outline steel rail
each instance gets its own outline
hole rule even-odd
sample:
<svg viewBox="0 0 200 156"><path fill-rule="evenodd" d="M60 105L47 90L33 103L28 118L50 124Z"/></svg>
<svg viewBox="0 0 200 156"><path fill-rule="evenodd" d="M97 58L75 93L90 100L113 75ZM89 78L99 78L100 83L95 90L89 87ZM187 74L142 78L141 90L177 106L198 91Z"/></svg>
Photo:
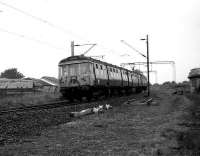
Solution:
<svg viewBox="0 0 200 156"><path fill-rule="evenodd" d="M37 110L52 109L62 107L68 107L68 109L72 109L71 108L75 107L75 109L79 108L80 106L80 108L85 105L87 105L91 107L98 106L98 105L97 101L85 102L69 102L68 100L64 100L62 101L50 102L48 103L29 106L20 107L7 109L1 110L0 111L0 116L4 114L14 113L19 112L32 111Z"/></svg>
<svg viewBox="0 0 200 156"><path fill-rule="evenodd" d="M2 110L0 111L0 115L6 114L7 113L18 112L29 111L36 110L51 109L60 107L69 106L73 106L74 103L69 103L69 101L65 100L64 101L54 102L52 102L40 105L27 106L23 107L14 108Z"/></svg>

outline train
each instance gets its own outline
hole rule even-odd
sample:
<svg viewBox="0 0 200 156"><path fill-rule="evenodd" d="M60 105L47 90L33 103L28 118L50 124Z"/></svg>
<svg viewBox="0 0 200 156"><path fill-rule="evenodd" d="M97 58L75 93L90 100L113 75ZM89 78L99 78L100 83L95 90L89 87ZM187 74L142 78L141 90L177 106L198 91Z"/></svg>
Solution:
<svg viewBox="0 0 200 156"><path fill-rule="evenodd" d="M84 96L89 102L93 98L97 98L100 96L111 96L117 94L121 95L125 94L129 94L133 92L141 92L147 89L147 79L141 72L133 70L133 71L103 61L82 55L78 55L74 56L71 56L61 60L58 65L59 70L58 74L60 91L61 95L71 101L75 100L81 100Z"/></svg>

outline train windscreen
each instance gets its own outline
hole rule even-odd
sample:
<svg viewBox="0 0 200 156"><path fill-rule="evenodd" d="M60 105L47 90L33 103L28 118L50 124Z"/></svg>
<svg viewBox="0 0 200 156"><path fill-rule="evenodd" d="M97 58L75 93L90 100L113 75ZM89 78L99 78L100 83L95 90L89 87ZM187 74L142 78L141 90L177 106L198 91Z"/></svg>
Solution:
<svg viewBox="0 0 200 156"><path fill-rule="evenodd" d="M71 76L80 75L89 74L90 72L90 64L88 63L78 63L76 64L68 64L64 66L63 65L63 69L62 71L64 76Z"/></svg>

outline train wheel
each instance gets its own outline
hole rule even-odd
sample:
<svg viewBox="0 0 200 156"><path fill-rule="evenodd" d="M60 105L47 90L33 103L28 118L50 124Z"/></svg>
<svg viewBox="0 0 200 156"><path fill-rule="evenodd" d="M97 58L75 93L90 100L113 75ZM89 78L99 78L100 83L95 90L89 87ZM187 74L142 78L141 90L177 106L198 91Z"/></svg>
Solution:
<svg viewBox="0 0 200 156"><path fill-rule="evenodd" d="M126 95L130 95L131 94L131 90L132 89L128 88L125 90L126 94Z"/></svg>
<svg viewBox="0 0 200 156"><path fill-rule="evenodd" d="M82 96L78 96L75 98L81 102L82 100Z"/></svg>
<svg viewBox="0 0 200 156"><path fill-rule="evenodd" d="M92 98L90 97L92 96L87 96L86 98L88 102L90 102Z"/></svg>
<svg viewBox="0 0 200 156"><path fill-rule="evenodd" d="M136 88L136 93L141 93L142 89L139 87Z"/></svg>
<svg viewBox="0 0 200 156"><path fill-rule="evenodd" d="M66 93L61 93L61 98L66 99L67 97Z"/></svg>
<svg viewBox="0 0 200 156"><path fill-rule="evenodd" d="M86 96L87 101L90 102L92 98L92 93L93 92L89 91Z"/></svg>
<svg viewBox="0 0 200 156"><path fill-rule="evenodd" d="M72 93L69 93L64 96L71 102L75 101L74 100L74 97Z"/></svg>
<svg viewBox="0 0 200 156"><path fill-rule="evenodd" d="M113 97L114 95L115 90L114 89L110 89L110 97Z"/></svg>
<svg viewBox="0 0 200 156"><path fill-rule="evenodd" d="M75 99L71 96L70 95L67 99L71 102L75 101L73 100Z"/></svg>
<svg viewBox="0 0 200 156"><path fill-rule="evenodd" d="M111 90L108 88L106 88L104 92L105 97L108 98L111 94Z"/></svg>
<svg viewBox="0 0 200 156"><path fill-rule="evenodd" d="M128 96L129 94L128 89L125 89L125 95Z"/></svg>
<svg viewBox="0 0 200 156"><path fill-rule="evenodd" d="M119 96L123 96L123 94L121 89L120 87L117 91Z"/></svg>
<svg viewBox="0 0 200 156"><path fill-rule="evenodd" d="M81 102L82 101L82 97L81 93L77 92L74 92L73 95L75 99Z"/></svg>

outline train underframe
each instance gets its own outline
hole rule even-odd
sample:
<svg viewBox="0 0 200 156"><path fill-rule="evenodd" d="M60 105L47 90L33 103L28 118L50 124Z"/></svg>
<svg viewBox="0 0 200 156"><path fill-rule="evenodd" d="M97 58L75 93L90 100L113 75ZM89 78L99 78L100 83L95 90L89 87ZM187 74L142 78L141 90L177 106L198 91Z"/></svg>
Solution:
<svg viewBox="0 0 200 156"><path fill-rule="evenodd" d="M134 87L127 86L125 87L120 87L112 86L114 87L98 86L84 86L80 87L69 87L71 88L66 87L62 87L61 86L60 91L63 97L71 101L74 101L75 99L80 101L84 98L85 98L89 101L93 98L97 99L98 98L104 96L104 97L108 97L116 95L120 96L127 95L131 95L129 94L136 92L134 93L139 93L143 91L144 90L146 90L146 86Z"/></svg>

